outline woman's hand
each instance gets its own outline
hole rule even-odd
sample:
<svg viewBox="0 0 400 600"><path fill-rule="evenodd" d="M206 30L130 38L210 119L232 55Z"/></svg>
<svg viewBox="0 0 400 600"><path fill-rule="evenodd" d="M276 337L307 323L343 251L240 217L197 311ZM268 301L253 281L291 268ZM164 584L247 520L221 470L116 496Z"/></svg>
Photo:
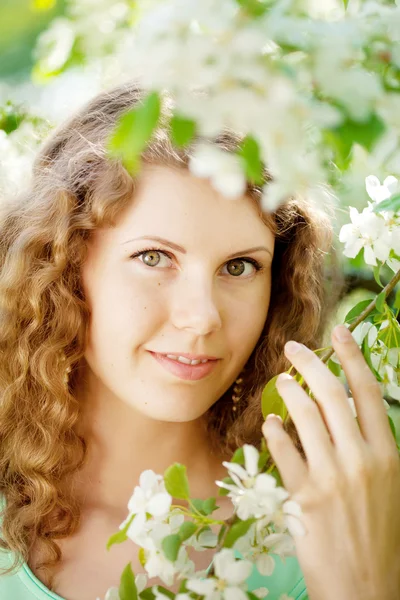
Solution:
<svg viewBox="0 0 400 600"><path fill-rule="evenodd" d="M313 401L295 380L287 376L276 384L296 427L307 458L305 463L278 418L267 419L262 427L272 456L280 472L285 487L302 508L303 514L302 521L307 531L304 536L295 536L297 556L305 578L310 600L400 600L400 459L390 427L379 386L352 336L343 325L335 328L332 337L334 349L342 365L355 402L359 427L350 408L345 388L316 355L303 345L299 345L297 351L291 352L297 345L290 341L285 347L285 354L306 381L317 401ZM343 340L337 336L343 333Z"/></svg>

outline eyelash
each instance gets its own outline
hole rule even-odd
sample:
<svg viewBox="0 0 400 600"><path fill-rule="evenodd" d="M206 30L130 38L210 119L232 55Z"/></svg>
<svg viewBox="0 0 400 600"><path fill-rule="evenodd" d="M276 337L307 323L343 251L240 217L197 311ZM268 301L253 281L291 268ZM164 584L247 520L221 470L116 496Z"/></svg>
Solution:
<svg viewBox="0 0 400 600"><path fill-rule="evenodd" d="M138 252L130 256L131 260L132 259L136 258L148 252L158 252L166 256L172 260L172 256L170 253L155 247L149 247ZM256 272L262 272L264 269L263 265L259 263L256 259L240 257L234 258L236 259L231 259L228 263L234 260L240 260L246 262L248 262L254 266Z"/></svg>

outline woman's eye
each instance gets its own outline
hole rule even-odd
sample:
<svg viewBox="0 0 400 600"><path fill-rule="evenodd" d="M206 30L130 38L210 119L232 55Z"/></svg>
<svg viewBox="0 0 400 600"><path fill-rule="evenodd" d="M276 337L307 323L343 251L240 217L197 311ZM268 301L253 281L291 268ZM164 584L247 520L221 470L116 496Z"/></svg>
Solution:
<svg viewBox="0 0 400 600"><path fill-rule="evenodd" d="M136 255L131 258L138 257L146 266L154 267L158 266L162 258L169 259L169 257L163 252L156 250L146 250Z"/></svg>
<svg viewBox="0 0 400 600"><path fill-rule="evenodd" d="M240 277L246 270L246 266L249 267L245 275L250 275L256 271L259 271L261 267L257 263L249 260L239 259L230 260L226 265L229 274L235 277Z"/></svg>

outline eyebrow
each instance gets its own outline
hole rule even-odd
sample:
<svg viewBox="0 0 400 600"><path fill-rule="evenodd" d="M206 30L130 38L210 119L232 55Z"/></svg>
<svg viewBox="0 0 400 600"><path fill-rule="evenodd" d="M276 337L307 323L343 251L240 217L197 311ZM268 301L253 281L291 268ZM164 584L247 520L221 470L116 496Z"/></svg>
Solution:
<svg viewBox="0 0 400 600"><path fill-rule="evenodd" d="M147 236L143 236L125 241L122 245L135 241L148 239L149 240L157 241L174 250L185 254L187 253L186 249L181 246L163 238L158 236ZM237 252L229 256L228 258L231 259L242 256L246 254L258 251L266 251L272 258L272 253L267 247L263 246L257 246L241 251Z"/></svg>

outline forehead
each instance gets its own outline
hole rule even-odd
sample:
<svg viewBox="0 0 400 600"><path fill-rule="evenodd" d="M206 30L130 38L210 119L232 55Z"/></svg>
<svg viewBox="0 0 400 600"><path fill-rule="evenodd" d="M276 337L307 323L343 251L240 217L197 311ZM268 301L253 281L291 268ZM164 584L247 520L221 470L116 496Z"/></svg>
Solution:
<svg viewBox="0 0 400 600"><path fill-rule="evenodd" d="M208 241L235 241L246 244L250 247L256 241L267 243L273 248L274 236L261 217L260 212L255 200L246 195L233 199L227 198L214 189L209 180L196 177L188 170L159 165L144 165L137 183L135 194L130 204L120 216L117 223L116 232L118 236L152 234L172 236L179 243L203 241L205 237Z"/></svg>

